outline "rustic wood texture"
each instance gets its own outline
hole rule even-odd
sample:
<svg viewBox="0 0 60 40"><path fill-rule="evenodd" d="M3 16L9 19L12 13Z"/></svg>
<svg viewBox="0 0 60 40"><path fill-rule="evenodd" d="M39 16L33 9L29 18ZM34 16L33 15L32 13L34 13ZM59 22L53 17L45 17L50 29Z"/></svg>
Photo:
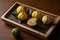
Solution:
<svg viewBox="0 0 60 40"><path fill-rule="evenodd" d="M17 2L16 2L3 14L4 15L0 18L7 23L7 24L18 27L22 30L30 33L34 35L43 39L47 39L48 37L51 33L59 21L59 16L57 15L55 15L51 13L38 9L35 8L21 3ZM9 16L13 14L10 12L14 12L14 10L19 6L17 5L22 5L26 7L31 8L34 10L38 10L45 14L45 15L49 14L47 15L51 15L51 18L52 16L54 20L53 24L55 24L49 27L51 28L48 28L46 33L44 34L43 32L42 34L43 30L42 31L42 32L41 31L37 31L31 28L28 28L28 26L25 26L21 24L19 24L15 21L13 21L17 19L12 18L14 17L13 16ZM11 19L15 19L13 20ZM10 18L9 19L9 17L10 17ZM26 25L26 24L25 23L25 25Z"/></svg>
<svg viewBox="0 0 60 40"><path fill-rule="evenodd" d="M37 0L32 1L34 0L26 0L28 1L24 0L0 0L0 16L2 16L8 9L9 8L14 4L12 3L16 3L14 2L18 1L25 4L38 8L46 11L51 12L54 14L60 15L60 1L58 0L39 0L41 1ZM17 40L11 35L10 31L11 32L12 27L11 26L7 26L1 19L0 22L0 27L1 25L0 30L0 40ZM24 32L22 32L23 40L39 40L39 39L35 37ZM59 36L60 37L58 34L60 33L57 33L58 36L54 39L58 39L59 40ZM40 38L40 40L41 40L41 39Z"/></svg>

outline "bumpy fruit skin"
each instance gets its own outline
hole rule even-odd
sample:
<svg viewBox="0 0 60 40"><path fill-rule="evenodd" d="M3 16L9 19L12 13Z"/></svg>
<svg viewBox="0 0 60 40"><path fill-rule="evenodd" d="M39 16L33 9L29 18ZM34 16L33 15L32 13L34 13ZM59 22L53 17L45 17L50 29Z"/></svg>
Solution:
<svg viewBox="0 0 60 40"><path fill-rule="evenodd" d="M20 30L17 28L13 28L12 31L12 35L17 38L18 37L20 37Z"/></svg>
<svg viewBox="0 0 60 40"><path fill-rule="evenodd" d="M37 18L30 18L27 22L28 25L31 26L35 26L37 23L36 24Z"/></svg>
<svg viewBox="0 0 60 40"><path fill-rule="evenodd" d="M24 6L19 6L20 7L17 7L16 11L18 15L20 12L24 12L25 11Z"/></svg>
<svg viewBox="0 0 60 40"><path fill-rule="evenodd" d="M47 15L46 15L42 17L42 22L45 24L50 24L52 21L51 17Z"/></svg>
<svg viewBox="0 0 60 40"><path fill-rule="evenodd" d="M42 14L38 11L33 11L32 13L32 17L35 18L41 18L42 16Z"/></svg>
<svg viewBox="0 0 60 40"><path fill-rule="evenodd" d="M22 12L18 14L18 19L21 20L26 20L28 16L27 15L25 12Z"/></svg>

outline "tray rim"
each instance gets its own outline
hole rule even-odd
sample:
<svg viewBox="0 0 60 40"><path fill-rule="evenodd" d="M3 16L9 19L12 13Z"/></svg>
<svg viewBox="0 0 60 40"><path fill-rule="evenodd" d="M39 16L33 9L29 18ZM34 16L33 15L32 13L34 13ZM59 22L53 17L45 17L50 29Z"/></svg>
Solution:
<svg viewBox="0 0 60 40"><path fill-rule="evenodd" d="M57 24L59 22L60 18L60 16L53 14L52 13L41 10L30 6L17 2L15 2L3 15L1 18L1 19L12 23L21 27L21 26L26 29L35 33L36 33L46 39L52 31L56 26L55 24L52 29L52 27L51 26L45 34L41 32L35 30L22 25L13 21L6 18L5 17L8 12L17 4L21 5L19 4L21 4L25 6L30 7L30 8L38 10L48 14L48 12L50 16L51 15L57 17L54 22L55 23Z"/></svg>

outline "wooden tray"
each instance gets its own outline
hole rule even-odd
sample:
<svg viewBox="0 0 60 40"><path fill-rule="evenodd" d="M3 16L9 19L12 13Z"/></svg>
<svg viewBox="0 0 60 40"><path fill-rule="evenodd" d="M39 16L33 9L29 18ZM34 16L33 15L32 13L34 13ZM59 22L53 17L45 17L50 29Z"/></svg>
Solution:
<svg viewBox="0 0 60 40"><path fill-rule="evenodd" d="M7 13L3 13L5 14L1 17L2 20L6 22L6 23L15 27L19 27L21 31L22 30L25 31L36 36L41 38L45 40L47 40L48 37L56 26L59 21L59 19L60 17L57 15L47 12L43 11L44 10L37 9L33 7L31 7L27 5L17 2L13 4L6 12ZM44 27L40 27L40 30L37 26L37 29L31 28L27 26L29 25L23 24L19 24L17 19L13 16L12 15L16 10L16 8L20 5L21 5L25 6L29 8L33 8L32 9L41 11L44 15L48 15L52 17L54 20L53 24L51 26L47 27L43 26Z"/></svg>

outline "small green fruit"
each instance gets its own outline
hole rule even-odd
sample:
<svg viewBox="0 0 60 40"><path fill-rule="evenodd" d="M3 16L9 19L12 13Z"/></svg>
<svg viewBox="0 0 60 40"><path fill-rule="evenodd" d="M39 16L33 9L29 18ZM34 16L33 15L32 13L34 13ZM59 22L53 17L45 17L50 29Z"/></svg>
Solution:
<svg viewBox="0 0 60 40"><path fill-rule="evenodd" d="M17 28L13 28L12 31L12 35L17 38L18 37L20 37L20 30Z"/></svg>

